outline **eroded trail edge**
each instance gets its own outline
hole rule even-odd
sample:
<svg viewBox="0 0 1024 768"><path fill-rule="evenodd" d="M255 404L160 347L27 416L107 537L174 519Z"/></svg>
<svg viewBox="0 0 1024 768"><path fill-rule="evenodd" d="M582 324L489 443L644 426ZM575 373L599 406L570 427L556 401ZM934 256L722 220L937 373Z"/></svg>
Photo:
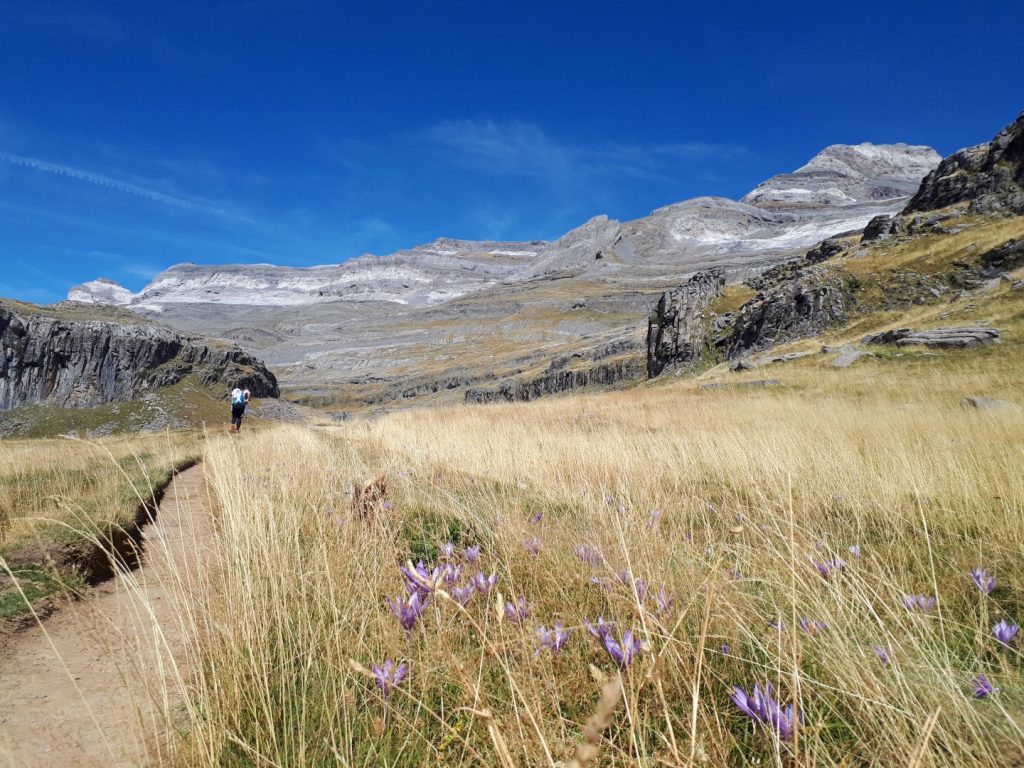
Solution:
<svg viewBox="0 0 1024 768"><path fill-rule="evenodd" d="M41 623L10 638L0 650L0 766L19 768L66 766L129 766L158 763L175 713L184 699L190 626L196 626L189 616L206 587L212 559L214 534L210 498L201 464L179 473L165 491L155 523L145 528L142 567L97 586L86 599L69 605Z"/></svg>

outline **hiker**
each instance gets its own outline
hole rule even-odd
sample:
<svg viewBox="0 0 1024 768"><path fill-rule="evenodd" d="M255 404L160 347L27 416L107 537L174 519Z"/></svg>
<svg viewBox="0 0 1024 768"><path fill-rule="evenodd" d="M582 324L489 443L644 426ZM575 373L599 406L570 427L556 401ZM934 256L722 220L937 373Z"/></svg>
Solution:
<svg viewBox="0 0 1024 768"><path fill-rule="evenodd" d="M240 431L243 415L246 407L251 397L250 391L236 386L232 391L230 396L231 402L231 433L237 433Z"/></svg>

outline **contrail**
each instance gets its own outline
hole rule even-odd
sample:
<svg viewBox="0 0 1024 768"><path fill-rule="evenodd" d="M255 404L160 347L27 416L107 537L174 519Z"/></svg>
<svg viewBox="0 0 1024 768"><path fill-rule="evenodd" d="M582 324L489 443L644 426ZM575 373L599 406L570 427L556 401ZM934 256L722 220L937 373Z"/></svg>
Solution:
<svg viewBox="0 0 1024 768"><path fill-rule="evenodd" d="M156 202L179 208L246 222L253 223L252 219L217 207L174 196L69 166L52 163L34 158L0 152L0 160L32 169L77 179L123 192Z"/></svg>

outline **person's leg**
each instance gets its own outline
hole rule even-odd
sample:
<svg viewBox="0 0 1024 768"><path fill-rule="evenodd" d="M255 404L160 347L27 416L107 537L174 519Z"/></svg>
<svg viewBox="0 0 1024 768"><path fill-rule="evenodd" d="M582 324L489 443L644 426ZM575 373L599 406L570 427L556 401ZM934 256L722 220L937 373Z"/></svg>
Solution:
<svg viewBox="0 0 1024 768"><path fill-rule="evenodd" d="M243 404L239 406L237 420L237 428L239 432L241 430L242 422L245 410L245 405Z"/></svg>

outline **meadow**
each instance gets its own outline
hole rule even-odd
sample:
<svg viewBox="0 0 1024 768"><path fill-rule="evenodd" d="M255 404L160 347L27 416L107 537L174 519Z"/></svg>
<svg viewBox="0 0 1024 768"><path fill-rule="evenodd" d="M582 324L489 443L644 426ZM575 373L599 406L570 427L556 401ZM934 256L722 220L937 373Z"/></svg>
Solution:
<svg viewBox="0 0 1024 768"><path fill-rule="evenodd" d="M0 440L0 559L10 570L0 568L0 619L13 618L28 613L28 604L57 593L76 590L92 577L90 567L104 566L111 541L133 528L142 505L152 504L153 496L170 481L173 471L197 459L202 450L194 433L144 435L88 441L66 438L42 440Z"/></svg>
<svg viewBox="0 0 1024 768"><path fill-rule="evenodd" d="M1024 549L1024 412L965 410L958 400L967 395L1013 396L1024 369L1016 335L997 351L889 354L837 371L814 357L774 368L778 388L701 390L701 380L660 383L620 392L519 404L408 412L318 430L292 426L208 441L204 467L217 500L219 567L188 620L199 638L188 666L195 671L178 758L181 765L505 766L580 765L989 765L1013 763L1024 755L1024 666L1013 628L1024 616L1020 554ZM352 507L352 485L387 471L387 493L361 515Z"/></svg>

